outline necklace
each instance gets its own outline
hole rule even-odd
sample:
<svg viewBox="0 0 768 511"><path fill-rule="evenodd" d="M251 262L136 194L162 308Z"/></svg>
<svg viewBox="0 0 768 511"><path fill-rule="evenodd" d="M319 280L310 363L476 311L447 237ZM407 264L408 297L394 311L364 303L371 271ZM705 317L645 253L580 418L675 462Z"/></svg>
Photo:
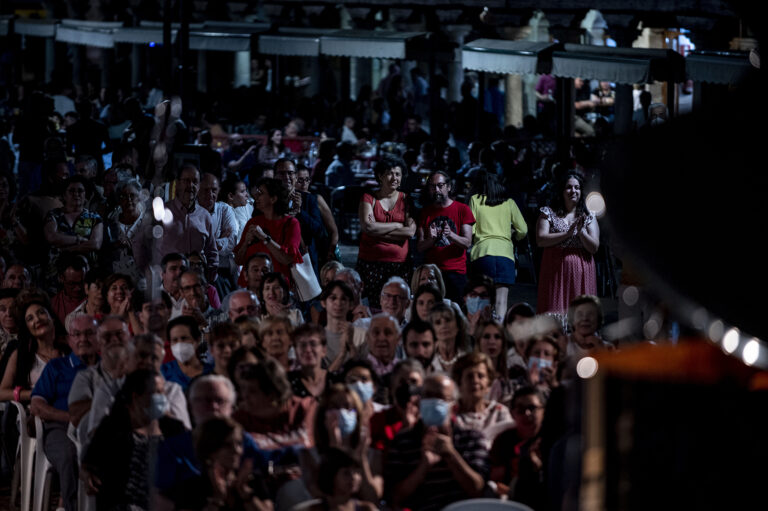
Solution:
<svg viewBox="0 0 768 511"><path fill-rule="evenodd" d="M454 357L449 360L447 360L443 359L439 352L436 355L438 360L442 366L449 366L453 365L456 361L458 359L459 355L458 350Z"/></svg>

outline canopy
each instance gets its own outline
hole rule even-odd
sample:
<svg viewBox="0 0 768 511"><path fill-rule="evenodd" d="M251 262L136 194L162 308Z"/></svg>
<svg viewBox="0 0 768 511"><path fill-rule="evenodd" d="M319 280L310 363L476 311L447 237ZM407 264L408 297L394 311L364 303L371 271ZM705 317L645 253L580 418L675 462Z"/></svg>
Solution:
<svg viewBox="0 0 768 511"><path fill-rule="evenodd" d="M243 23L207 22L203 29L190 30L189 45L190 49L195 50L222 51L238 52L251 50L251 35L258 34L264 32L269 29L269 25L262 23Z"/></svg>
<svg viewBox="0 0 768 511"><path fill-rule="evenodd" d="M125 27L119 29L114 32L113 37L115 43L143 44L156 43L163 43L163 32L162 28L135 27ZM178 31L174 29L171 32L171 42L175 42Z"/></svg>
<svg viewBox="0 0 768 511"><path fill-rule="evenodd" d="M551 51L559 44L547 42L535 42L520 40L513 41L507 40L479 39L464 45L462 52L462 66L466 69L496 73L515 74L538 74L549 73L551 69Z"/></svg>
<svg viewBox="0 0 768 511"><path fill-rule="evenodd" d="M750 64L748 52L725 52L693 51L685 59L687 77L696 82L706 82L718 84L734 84L740 82L752 68Z"/></svg>
<svg viewBox="0 0 768 511"><path fill-rule="evenodd" d="M676 52L664 49L626 48L565 44L565 51L554 51L552 55L552 74L559 77L592 79L629 84L662 81L680 82L684 80L684 58Z"/></svg>
<svg viewBox="0 0 768 511"><path fill-rule="evenodd" d="M368 58L399 59L406 59L408 42L426 35L426 32L399 32L364 30L340 30L321 37L320 46L320 52L325 55L336 56Z"/></svg>
<svg viewBox="0 0 768 511"><path fill-rule="evenodd" d="M39 37L54 37L56 33L56 25L59 20L47 19L25 19L21 18L14 21L14 29L15 33L23 35Z"/></svg>
<svg viewBox="0 0 768 511"><path fill-rule="evenodd" d="M259 36L259 53L267 55L294 56L318 56L320 53L320 41L322 36L330 34L337 31L333 29L290 28L280 28L276 34L263 34Z"/></svg>
<svg viewBox="0 0 768 511"><path fill-rule="evenodd" d="M84 45L101 48L114 48L114 40L113 35L116 30L122 27L122 23L118 22L97 22L80 20L64 19L58 27L56 33L56 40L72 44Z"/></svg>

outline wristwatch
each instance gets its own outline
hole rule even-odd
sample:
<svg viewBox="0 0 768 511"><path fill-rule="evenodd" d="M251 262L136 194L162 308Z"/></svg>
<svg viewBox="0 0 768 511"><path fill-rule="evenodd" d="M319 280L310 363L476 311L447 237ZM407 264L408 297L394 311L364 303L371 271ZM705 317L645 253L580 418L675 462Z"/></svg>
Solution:
<svg viewBox="0 0 768 511"><path fill-rule="evenodd" d="M272 240L272 239L270 235L266 235L266 237L264 238L264 242L267 246Z"/></svg>

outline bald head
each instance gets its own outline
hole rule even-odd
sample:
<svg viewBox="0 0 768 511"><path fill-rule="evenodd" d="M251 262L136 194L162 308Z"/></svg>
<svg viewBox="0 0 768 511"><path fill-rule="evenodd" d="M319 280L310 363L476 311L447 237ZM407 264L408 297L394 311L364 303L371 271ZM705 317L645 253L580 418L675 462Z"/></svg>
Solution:
<svg viewBox="0 0 768 511"><path fill-rule="evenodd" d="M452 402L457 399L457 389L452 379L447 375L443 373L432 373L425 379L423 387L422 398L432 398L441 399L445 401Z"/></svg>
<svg viewBox="0 0 768 511"><path fill-rule="evenodd" d="M219 180L212 173L204 173L201 179L198 195L198 203L207 210L212 211L218 198L220 187Z"/></svg>
<svg viewBox="0 0 768 511"><path fill-rule="evenodd" d="M233 321L242 316L256 316L258 313L258 303L255 295L251 291L244 290L235 292L231 295L229 303L228 315L230 320Z"/></svg>

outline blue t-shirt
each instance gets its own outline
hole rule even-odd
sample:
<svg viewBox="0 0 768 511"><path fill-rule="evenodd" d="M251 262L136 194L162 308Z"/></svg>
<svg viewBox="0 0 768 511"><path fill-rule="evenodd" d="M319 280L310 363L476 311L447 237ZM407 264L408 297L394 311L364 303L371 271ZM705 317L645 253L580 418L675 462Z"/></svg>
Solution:
<svg viewBox="0 0 768 511"><path fill-rule="evenodd" d="M174 382L179 384L186 393L191 383L192 379L185 374L184 373L176 360L172 360L167 362L161 366L161 372L165 380ZM203 362L203 371L200 376L212 373L214 369L214 364L207 362Z"/></svg>
<svg viewBox="0 0 768 511"><path fill-rule="evenodd" d="M68 396L77 372L88 367L73 352L65 357L60 357L49 361L45 366L41 374L32 391L31 397L38 396L44 398L48 404L59 410L68 411Z"/></svg>

